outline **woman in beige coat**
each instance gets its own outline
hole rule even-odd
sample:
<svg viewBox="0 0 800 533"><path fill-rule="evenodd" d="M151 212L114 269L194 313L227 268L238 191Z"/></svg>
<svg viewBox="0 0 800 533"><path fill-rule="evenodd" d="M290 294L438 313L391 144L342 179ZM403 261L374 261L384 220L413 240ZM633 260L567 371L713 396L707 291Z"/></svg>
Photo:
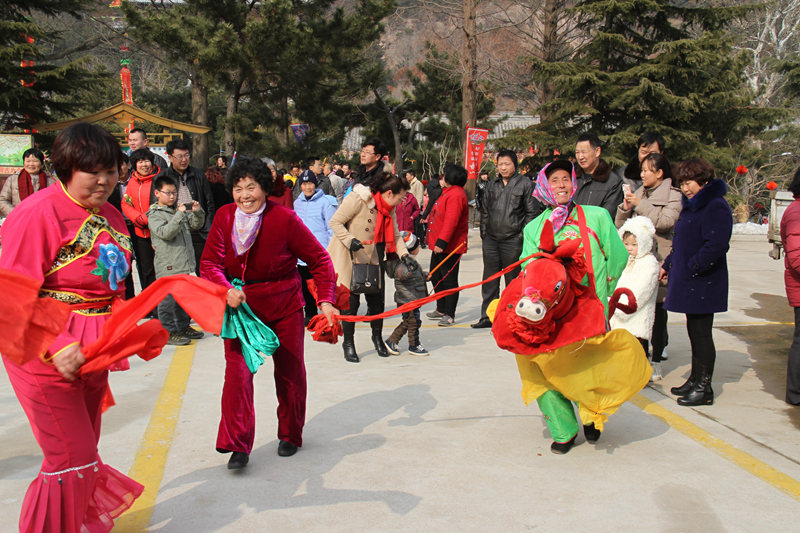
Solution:
<svg viewBox="0 0 800 533"><path fill-rule="evenodd" d="M56 182L44 170L44 156L42 152L34 147L23 152L23 169L9 176L5 182L0 193L0 217L7 217L13 209L28 196Z"/></svg>
<svg viewBox="0 0 800 533"><path fill-rule="evenodd" d="M682 195L679 189L673 187L671 166L665 155L658 153L651 153L640 162L642 186L633 193L626 192L623 202L618 206L614 223L618 229L632 216L646 216L652 221L656 229L654 253L660 265L671 251L674 227L682 208L681 199ZM652 381L661 380L661 362L664 349L668 343L667 326L667 312L663 308L663 303L666 296L666 283L662 282L659 287L656 303L655 319L652 332L652 360L653 370Z"/></svg>
<svg viewBox="0 0 800 533"><path fill-rule="evenodd" d="M365 295L368 315L383 313L385 293L383 264L386 254L396 254L413 269L419 267L409 254L397 226L394 210L409 190L409 184L404 177L385 174L383 178L373 180L371 188L363 184L355 184L330 221L334 236L327 247L338 277L337 283L349 288L354 263L380 265L380 291L374 294ZM357 363L359 359L354 344L354 322L342 322L344 337L343 344L344 356L347 361ZM371 324L373 344L379 356L388 357L388 352L382 338L382 320L373 320ZM350 309L342 314L356 315L360 302L360 294L350 294Z"/></svg>

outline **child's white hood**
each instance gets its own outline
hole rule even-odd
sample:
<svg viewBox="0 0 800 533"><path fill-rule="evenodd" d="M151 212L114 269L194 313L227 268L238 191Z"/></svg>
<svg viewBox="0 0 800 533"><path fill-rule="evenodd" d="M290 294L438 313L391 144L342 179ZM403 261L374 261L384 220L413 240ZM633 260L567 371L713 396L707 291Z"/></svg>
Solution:
<svg viewBox="0 0 800 533"><path fill-rule="evenodd" d="M642 216L636 216L627 220L619 230L620 239L627 232L633 234L636 238L638 246L638 252L635 258L640 258L652 251L653 243L655 232L655 228L652 222L648 217Z"/></svg>

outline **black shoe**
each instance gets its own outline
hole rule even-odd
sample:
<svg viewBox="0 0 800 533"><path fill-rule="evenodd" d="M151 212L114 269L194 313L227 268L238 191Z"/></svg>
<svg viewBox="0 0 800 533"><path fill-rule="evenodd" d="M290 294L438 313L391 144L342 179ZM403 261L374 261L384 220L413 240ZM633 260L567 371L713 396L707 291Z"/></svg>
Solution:
<svg viewBox="0 0 800 533"><path fill-rule="evenodd" d="M568 453L573 446L577 435L568 441L560 443L554 441L551 445L551 452L558 454L564 454Z"/></svg>
<svg viewBox="0 0 800 533"><path fill-rule="evenodd" d="M227 467L230 470L235 470L244 468L248 464L249 460L249 455L243 452L233 452L228 462Z"/></svg>
<svg viewBox="0 0 800 533"><path fill-rule="evenodd" d="M706 371L700 372L700 377L688 393L678 399L677 403L682 406L690 406L709 405L713 404L714 397L711 385L711 374Z"/></svg>
<svg viewBox="0 0 800 533"><path fill-rule="evenodd" d="M384 343L388 352L393 355L398 355L401 353L400 352L398 344L393 342L387 339Z"/></svg>
<svg viewBox="0 0 800 533"><path fill-rule="evenodd" d="M201 339L205 336L203 332L187 326L187 328L183 331L180 334L190 339Z"/></svg>
<svg viewBox="0 0 800 533"><path fill-rule="evenodd" d="M389 354L381 336L379 335L372 335L372 341L376 350L378 355L382 357L389 357Z"/></svg>
<svg viewBox="0 0 800 533"><path fill-rule="evenodd" d="M678 387L673 387L669 390L673 395L682 396L686 395L694 387L695 381L694 374L692 373L685 383Z"/></svg>
<svg viewBox="0 0 800 533"><path fill-rule="evenodd" d="M348 343L344 342L343 345L344 357L346 361L353 363L359 363L360 361L359 357L357 354L355 347L353 343Z"/></svg>
<svg viewBox="0 0 800 533"><path fill-rule="evenodd" d="M284 457L292 456L298 451L298 447L290 442L281 440L278 447L278 455Z"/></svg>
<svg viewBox="0 0 800 533"><path fill-rule="evenodd" d="M594 423L592 423L583 426L584 432L585 437L587 442L593 444L597 442L601 435L601 431L595 428Z"/></svg>
<svg viewBox="0 0 800 533"><path fill-rule="evenodd" d="M490 328L492 327L492 323L488 317L483 317L477 322L471 325L470 327L473 328L477 329L482 328Z"/></svg>

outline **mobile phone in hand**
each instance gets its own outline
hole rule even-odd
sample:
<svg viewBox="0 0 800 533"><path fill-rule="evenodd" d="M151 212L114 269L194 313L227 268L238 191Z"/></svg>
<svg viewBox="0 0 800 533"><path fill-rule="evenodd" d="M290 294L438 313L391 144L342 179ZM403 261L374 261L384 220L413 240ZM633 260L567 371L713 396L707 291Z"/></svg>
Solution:
<svg viewBox="0 0 800 533"><path fill-rule="evenodd" d="M185 208L187 211L191 211L193 208L193 201L189 201L191 202L186 202L183 204Z"/></svg>
<svg viewBox="0 0 800 533"><path fill-rule="evenodd" d="M626 195L630 194L631 192L631 188L630 184L624 183L623 185L622 183L623 194Z"/></svg>

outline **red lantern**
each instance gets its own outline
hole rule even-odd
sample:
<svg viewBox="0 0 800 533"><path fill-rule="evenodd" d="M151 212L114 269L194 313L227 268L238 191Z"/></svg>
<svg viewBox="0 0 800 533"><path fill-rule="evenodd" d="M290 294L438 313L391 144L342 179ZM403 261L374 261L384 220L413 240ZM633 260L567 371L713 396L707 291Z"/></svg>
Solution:
<svg viewBox="0 0 800 533"><path fill-rule="evenodd" d="M773 190L777 189L778 185L773 181L771 181L766 184L766 188L769 190Z"/></svg>
<svg viewBox="0 0 800 533"><path fill-rule="evenodd" d="M743 175L747 173L748 171L747 167L742 165L738 165L740 166L737 166L736 171L738 174Z"/></svg>

